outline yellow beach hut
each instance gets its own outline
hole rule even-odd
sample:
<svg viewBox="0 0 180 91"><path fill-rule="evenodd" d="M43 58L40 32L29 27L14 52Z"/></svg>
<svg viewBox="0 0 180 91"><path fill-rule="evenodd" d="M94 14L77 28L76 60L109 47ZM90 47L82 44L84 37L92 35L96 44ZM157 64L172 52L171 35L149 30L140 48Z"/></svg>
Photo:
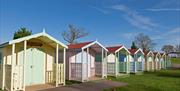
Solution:
<svg viewBox="0 0 180 91"><path fill-rule="evenodd" d="M65 57L67 46L62 43L49 35L49 34L48 34L44 32L32 35L10 41L0 45L0 88L5 89L9 91L14 91L21 90L25 91L25 87L28 86L43 84L50 83L55 83L54 85L58 86L59 84L65 85ZM60 56L59 51L63 51L63 52Z"/></svg>

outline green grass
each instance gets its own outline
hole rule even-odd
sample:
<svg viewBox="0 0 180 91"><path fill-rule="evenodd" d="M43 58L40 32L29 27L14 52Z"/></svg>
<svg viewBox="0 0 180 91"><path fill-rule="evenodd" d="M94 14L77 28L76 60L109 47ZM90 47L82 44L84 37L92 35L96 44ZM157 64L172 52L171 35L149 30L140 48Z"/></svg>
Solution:
<svg viewBox="0 0 180 91"><path fill-rule="evenodd" d="M110 77L107 79L110 79L116 81L128 83L128 86L116 88L116 90L115 91L180 91L180 70L160 70L162 71L150 72L146 72L142 75L131 75L130 77L124 78L116 78ZM113 91L115 90L109 89L107 90L103 90L106 91Z"/></svg>
<svg viewBox="0 0 180 91"><path fill-rule="evenodd" d="M180 64L180 58L171 58L172 63Z"/></svg>

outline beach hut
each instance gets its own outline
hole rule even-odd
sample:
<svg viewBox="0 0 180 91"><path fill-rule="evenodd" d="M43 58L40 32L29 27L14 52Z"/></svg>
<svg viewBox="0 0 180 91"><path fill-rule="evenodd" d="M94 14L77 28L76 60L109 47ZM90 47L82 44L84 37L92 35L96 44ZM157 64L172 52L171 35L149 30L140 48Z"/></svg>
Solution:
<svg viewBox="0 0 180 91"><path fill-rule="evenodd" d="M107 77L107 62L106 58L108 50L101 44L97 41L93 41L89 42L85 42L73 44L69 44L68 47L66 59L67 65L67 69L66 76L68 80L74 80L82 82L99 79L106 77Z"/></svg>
<svg viewBox="0 0 180 91"><path fill-rule="evenodd" d="M9 91L16 91L25 90L25 87L28 86L43 84L51 83L55 83L54 85L58 86L59 84L65 85L65 58L66 50L67 46L62 43L49 35L49 34L48 34L44 32L36 34L17 39L15 39L0 45L0 88L5 89ZM59 56L58 52L59 50L63 51L63 56ZM61 59L63 60L58 60Z"/></svg>
<svg viewBox="0 0 180 91"><path fill-rule="evenodd" d="M143 72L144 70L144 64L145 58L144 60L144 55L143 51L139 48L140 49L128 49L131 54L130 59L130 72L133 73Z"/></svg>
<svg viewBox="0 0 180 91"><path fill-rule="evenodd" d="M153 71L154 69L154 55L152 51L149 51L143 50L144 54L145 62L144 64L146 72L147 71Z"/></svg>
<svg viewBox="0 0 180 91"><path fill-rule="evenodd" d="M165 69L166 67L165 61L166 59L166 53L159 53L161 54L160 63L160 69Z"/></svg>
<svg viewBox="0 0 180 91"><path fill-rule="evenodd" d="M161 56L159 52L154 52L154 64L155 70L159 70L160 68L160 60Z"/></svg>
<svg viewBox="0 0 180 91"><path fill-rule="evenodd" d="M123 73L128 74L130 72L129 69L130 71L129 66L129 59L130 53L127 48L122 45L123 46L119 46L105 47L108 49L107 64L107 74L111 76L117 76L115 77L120 76L125 74Z"/></svg>

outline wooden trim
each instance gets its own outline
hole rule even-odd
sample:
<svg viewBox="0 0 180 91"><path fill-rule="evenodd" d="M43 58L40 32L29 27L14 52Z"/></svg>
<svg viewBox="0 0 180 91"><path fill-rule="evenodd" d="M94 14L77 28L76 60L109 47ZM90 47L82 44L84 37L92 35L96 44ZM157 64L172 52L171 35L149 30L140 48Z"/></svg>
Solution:
<svg viewBox="0 0 180 91"><path fill-rule="evenodd" d="M26 62L26 55L27 57L26 53L27 45L27 41L25 39L24 44L24 55L23 68L23 90L25 91L25 77L26 73L25 75L25 70L26 66L25 68Z"/></svg>
<svg viewBox="0 0 180 91"><path fill-rule="evenodd" d="M12 44L12 49L11 62L11 91L13 91L13 71L15 59L15 44Z"/></svg>
<svg viewBox="0 0 180 91"><path fill-rule="evenodd" d="M65 85L65 81L66 73L66 48L64 48L64 52L62 53L64 53L63 57L64 61L63 59L64 67L64 80L63 78L64 82L63 85Z"/></svg>
<svg viewBox="0 0 180 91"><path fill-rule="evenodd" d="M102 58L101 56L102 60L101 64L102 62L102 68L101 66L102 70L102 74L101 72L102 76L103 79L104 75L104 50L102 48L102 56L101 54Z"/></svg>
<svg viewBox="0 0 180 91"><path fill-rule="evenodd" d="M84 71L83 67L84 63L83 60L84 62L83 57L84 50L82 48L81 57L81 63L82 65L81 70L82 68L81 72L82 70L81 76L82 74L81 79L81 81L84 82L84 78L83 71L84 73L83 69Z"/></svg>
<svg viewBox="0 0 180 91"><path fill-rule="evenodd" d="M57 75L58 71L58 55L59 57L58 52L59 47L58 49L59 45L57 43L56 45L56 88L58 85L58 73Z"/></svg>

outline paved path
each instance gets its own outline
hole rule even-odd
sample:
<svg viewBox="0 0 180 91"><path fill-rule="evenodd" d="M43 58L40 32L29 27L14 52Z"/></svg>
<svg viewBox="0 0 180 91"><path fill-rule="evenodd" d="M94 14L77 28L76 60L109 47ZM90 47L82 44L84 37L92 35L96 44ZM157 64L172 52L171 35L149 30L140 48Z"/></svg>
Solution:
<svg viewBox="0 0 180 91"><path fill-rule="evenodd" d="M180 64L172 64L172 68L175 69L180 69Z"/></svg>
<svg viewBox="0 0 180 91"><path fill-rule="evenodd" d="M117 82L106 80L101 80L99 81L87 82L79 84L75 84L67 86L62 87L52 88L44 90L40 90L43 91L102 91L104 89L113 88L122 86L126 86L128 84L125 83Z"/></svg>

